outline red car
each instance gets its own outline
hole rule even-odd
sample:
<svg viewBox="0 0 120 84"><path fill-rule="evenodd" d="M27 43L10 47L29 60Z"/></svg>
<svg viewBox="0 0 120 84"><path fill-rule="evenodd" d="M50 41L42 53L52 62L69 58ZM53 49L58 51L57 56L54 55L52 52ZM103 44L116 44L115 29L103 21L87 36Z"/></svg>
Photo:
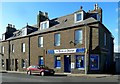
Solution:
<svg viewBox="0 0 120 84"><path fill-rule="evenodd" d="M45 66L42 66L32 65L28 67L27 70L27 74L31 75L33 73L38 73L42 76L47 75L54 75L55 71L54 70L49 68Z"/></svg>

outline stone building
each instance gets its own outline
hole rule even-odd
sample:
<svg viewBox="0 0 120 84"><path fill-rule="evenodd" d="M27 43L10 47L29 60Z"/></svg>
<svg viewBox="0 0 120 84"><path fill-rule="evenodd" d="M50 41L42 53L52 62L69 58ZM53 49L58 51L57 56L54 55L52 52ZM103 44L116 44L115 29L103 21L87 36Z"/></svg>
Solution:
<svg viewBox="0 0 120 84"><path fill-rule="evenodd" d="M80 6L80 9L71 14L64 16L52 19L49 19L48 13L39 11L39 13L37 16L37 24L33 26L28 25L20 30L18 30L14 31L12 36L8 38L6 38L5 37L7 36L3 36L5 39L3 39L0 43L1 47L2 65L3 69L8 70L23 71L30 65L45 65L51 68L54 68L56 72L63 73L73 73L77 74L84 73L82 74L93 73L104 73L108 72L110 73L112 72L113 64L113 46L114 46L113 42L114 38L113 38L111 33L102 23L102 9L96 4L95 3L94 9L87 12L85 12Z"/></svg>

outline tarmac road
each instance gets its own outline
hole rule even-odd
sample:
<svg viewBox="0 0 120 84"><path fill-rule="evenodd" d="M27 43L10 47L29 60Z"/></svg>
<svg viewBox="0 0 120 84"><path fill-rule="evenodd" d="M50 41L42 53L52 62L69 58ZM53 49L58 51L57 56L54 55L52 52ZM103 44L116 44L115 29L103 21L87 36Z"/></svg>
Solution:
<svg viewBox="0 0 120 84"><path fill-rule="evenodd" d="M118 75L104 76L71 76L61 75L49 76L45 76L33 75L29 75L21 73L2 73L2 75L0 75L0 78L2 78L2 82L118 82Z"/></svg>

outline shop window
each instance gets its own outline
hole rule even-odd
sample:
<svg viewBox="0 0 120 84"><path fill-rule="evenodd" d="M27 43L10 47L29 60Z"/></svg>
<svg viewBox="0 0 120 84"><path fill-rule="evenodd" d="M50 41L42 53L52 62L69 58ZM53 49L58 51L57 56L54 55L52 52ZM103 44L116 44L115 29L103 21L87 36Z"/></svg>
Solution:
<svg viewBox="0 0 120 84"><path fill-rule="evenodd" d="M39 65L38 63L39 66L44 65L44 63L43 56L40 56L39 59Z"/></svg>
<svg viewBox="0 0 120 84"><path fill-rule="evenodd" d="M59 56L55 56L55 68L61 68L61 57Z"/></svg>
<svg viewBox="0 0 120 84"><path fill-rule="evenodd" d="M76 68L84 68L84 56L78 55L76 55Z"/></svg>
<svg viewBox="0 0 120 84"><path fill-rule="evenodd" d="M22 68L26 68L26 64L24 59L22 59Z"/></svg>
<svg viewBox="0 0 120 84"><path fill-rule="evenodd" d="M55 33L54 40L54 45L56 46L60 46L60 34L58 32L56 35Z"/></svg>
<svg viewBox="0 0 120 84"><path fill-rule="evenodd" d="M76 30L75 33L75 44L82 44L82 40L83 38L82 34L82 30Z"/></svg>
<svg viewBox="0 0 120 84"><path fill-rule="evenodd" d="M43 47L43 38L44 37L40 36L38 38L38 47Z"/></svg>
<svg viewBox="0 0 120 84"><path fill-rule="evenodd" d="M99 55L90 55L90 66L91 70L98 70L99 68Z"/></svg>

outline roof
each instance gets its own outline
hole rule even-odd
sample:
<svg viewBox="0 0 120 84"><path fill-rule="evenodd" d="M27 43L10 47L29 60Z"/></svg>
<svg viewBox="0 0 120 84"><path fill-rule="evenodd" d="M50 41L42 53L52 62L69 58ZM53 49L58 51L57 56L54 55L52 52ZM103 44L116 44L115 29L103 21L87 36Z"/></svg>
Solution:
<svg viewBox="0 0 120 84"><path fill-rule="evenodd" d="M77 26L78 26L82 25L80 26L84 25L96 22L100 22L99 21L94 19L94 18L91 17L84 20L80 22L75 23L74 20L74 13L61 17L50 20L48 21L53 22L53 21L57 23L53 25L48 28L43 30L39 30L29 34L26 36L22 36L12 37L6 40L9 40L18 38L30 36L38 34L41 34L47 32L55 31L63 29L71 28ZM36 26L35 24L34 27Z"/></svg>
<svg viewBox="0 0 120 84"><path fill-rule="evenodd" d="M66 29L70 27L75 27L76 26L83 25L91 23L98 22L98 20L95 20L95 19L91 17L84 20L80 22L76 23L74 21L74 14L71 14L69 15L58 18L57 18L53 20L59 23L47 29L41 30L39 30L28 35L32 35L46 32L51 31L59 30L62 29Z"/></svg>

